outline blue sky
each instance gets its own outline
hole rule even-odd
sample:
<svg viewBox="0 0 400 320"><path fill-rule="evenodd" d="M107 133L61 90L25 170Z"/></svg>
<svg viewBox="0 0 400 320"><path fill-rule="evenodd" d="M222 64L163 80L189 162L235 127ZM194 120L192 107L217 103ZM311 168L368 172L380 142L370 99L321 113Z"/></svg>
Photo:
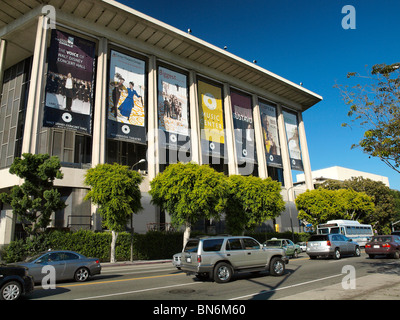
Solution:
<svg viewBox="0 0 400 320"><path fill-rule="evenodd" d="M139 1L117 0L126 5L183 31L192 30L192 35L221 48L227 46L228 51L249 61L257 60L258 65L291 81L298 84L302 82L304 87L322 96L324 100L303 113L306 131L312 171L332 166L340 166L389 177L390 188L400 190L400 174L389 168L378 159L370 158L359 149L350 149L352 144L358 142L362 136L362 131L358 128L342 128L341 124L348 121L347 109L342 100L338 89L334 88L335 83L342 84L350 84L346 78L347 71L365 73L375 64L400 62L400 24L398 16L400 11L400 0L250 0L246 1L230 0L207 0L195 1L171 0L167 1L153 0ZM352 5L356 11L356 29L342 29L342 19L347 15L342 13L342 8L346 5Z"/></svg>

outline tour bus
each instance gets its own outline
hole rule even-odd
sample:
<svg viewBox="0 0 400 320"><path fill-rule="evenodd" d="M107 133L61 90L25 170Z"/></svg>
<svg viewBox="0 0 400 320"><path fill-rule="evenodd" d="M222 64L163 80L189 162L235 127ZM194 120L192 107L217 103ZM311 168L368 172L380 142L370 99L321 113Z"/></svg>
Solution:
<svg viewBox="0 0 400 320"><path fill-rule="evenodd" d="M365 224L361 224L357 221L351 220L331 220L326 223L318 225L317 228L317 234L321 234L338 233L342 234L358 243L361 246L365 246L366 242L367 242L372 238L373 234L372 226Z"/></svg>

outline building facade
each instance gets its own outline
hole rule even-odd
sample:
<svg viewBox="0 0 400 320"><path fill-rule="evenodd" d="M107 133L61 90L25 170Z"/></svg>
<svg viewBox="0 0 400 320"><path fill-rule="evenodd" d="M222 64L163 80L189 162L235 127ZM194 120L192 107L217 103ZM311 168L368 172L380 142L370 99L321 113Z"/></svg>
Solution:
<svg viewBox="0 0 400 320"><path fill-rule="evenodd" d="M150 229L168 226L169 216L150 204L149 188L151 180L170 163L193 161L200 164L207 164L228 175L237 174L271 177L282 183L282 196L290 203L294 196L292 170L304 171L307 188L312 189L311 169L302 113L323 99L320 96L308 90L239 57L112 0L50 0L45 4L37 0L18 0L0 3L0 193L22 182L8 172L14 158L26 153L45 153L58 156L61 161L64 178L55 182L67 204L65 210L55 213L50 227L74 229L84 228L101 229L95 205L83 200L88 190L82 181L86 170L102 163L121 163L141 172L145 178L141 186L143 211L134 217L134 232L145 232ZM21 226L6 204L1 204L0 229L0 245L8 243L19 235ZM284 230L293 224L292 209L288 204L288 210L275 221Z"/></svg>

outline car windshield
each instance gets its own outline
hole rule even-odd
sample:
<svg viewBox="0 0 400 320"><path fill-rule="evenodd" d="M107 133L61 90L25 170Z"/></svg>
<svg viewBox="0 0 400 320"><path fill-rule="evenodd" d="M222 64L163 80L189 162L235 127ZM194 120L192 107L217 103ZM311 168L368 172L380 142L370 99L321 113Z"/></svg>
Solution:
<svg viewBox="0 0 400 320"><path fill-rule="evenodd" d="M32 262L44 254L46 253L44 252L42 252L40 253L30 257L27 257L25 260L25 262Z"/></svg>
<svg viewBox="0 0 400 320"><path fill-rule="evenodd" d="M265 242L266 246L276 247L277 246L281 246L281 241L274 240L270 240Z"/></svg>

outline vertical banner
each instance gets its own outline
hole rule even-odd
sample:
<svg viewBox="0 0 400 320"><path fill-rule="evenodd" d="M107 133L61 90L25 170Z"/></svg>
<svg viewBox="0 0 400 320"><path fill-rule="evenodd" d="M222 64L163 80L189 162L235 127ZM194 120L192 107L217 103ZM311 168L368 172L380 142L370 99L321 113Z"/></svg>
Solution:
<svg viewBox="0 0 400 320"><path fill-rule="evenodd" d="M225 132L224 127L222 96L222 88L199 80L198 83L198 97L200 113L201 145L203 154L219 157L224 157Z"/></svg>
<svg viewBox="0 0 400 320"><path fill-rule="evenodd" d="M43 123L43 127L55 127L91 134L91 130L93 94L95 52L95 43L67 33L53 29L51 35L51 40L49 52L47 81L45 92L46 93L44 110Z"/></svg>
<svg viewBox="0 0 400 320"><path fill-rule="evenodd" d="M289 152L291 167L294 170L304 171L301 156L298 128L297 115L286 111L282 111L283 113L286 132Z"/></svg>
<svg viewBox="0 0 400 320"><path fill-rule="evenodd" d="M259 104L260 110L262 128L263 140L264 144L267 163L268 166L272 166L282 168L282 161L280 147L278 130L276 108L274 106L260 102Z"/></svg>
<svg viewBox="0 0 400 320"><path fill-rule="evenodd" d="M254 132L254 125L252 113L252 108L251 97L233 92L231 92L231 99L233 118L234 133L238 164L242 164L247 162L256 163L255 137Z"/></svg>
<svg viewBox="0 0 400 320"><path fill-rule="evenodd" d="M117 52L112 50L110 62L110 76L108 96L108 104L107 137L120 140L126 140L137 143L146 144L145 110L144 101L146 95L145 86L145 61Z"/></svg>
<svg viewBox="0 0 400 320"><path fill-rule="evenodd" d="M166 148L180 150L182 151L190 149L189 111L188 97L187 76L183 74L176 72L159 65L158 70L158 129L164 132L164 137L159 136L160 146Z"/></svg>

